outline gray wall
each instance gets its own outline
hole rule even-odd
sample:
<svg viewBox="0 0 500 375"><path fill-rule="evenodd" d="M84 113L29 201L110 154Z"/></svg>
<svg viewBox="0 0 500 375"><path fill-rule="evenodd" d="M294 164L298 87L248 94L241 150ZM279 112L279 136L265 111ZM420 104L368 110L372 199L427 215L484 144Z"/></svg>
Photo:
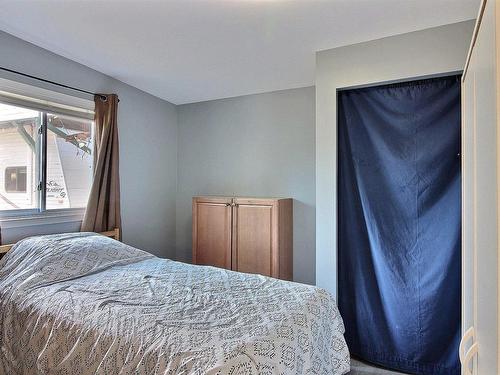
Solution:
<svg viewBox="0 0 500 375"><path fill-rule="evenodd" d="M191 196L203 194L270 196L289 196L294 198L294 277L296 281L315 283L336 294L336 89L432 75L462 70L473 27L473 20L334 49L317 52L316 88L305 88L185 105L177 107L93 70L4 33L0 32L0 65L92 91L118 93L120 98L119 113L123 230L125 242L160 255L187 261L191 260ZM16 225L11 231L11 237L54 231L58 226L33 226L23 229ZM64 226L69 230L78 226L69 223ZM19 78L8 74L0 74L4 78Z"/></svg>
<svg viewBox="0 0 500 375"><path fill-rule="evenodd" d="M337 219L336 215L337 159L337 90L341 88L403 80L459 71L463 69L475 21L468 21L395 36L319 52L316 56L316 214L316 284L328 290L335 295L337 291Z"/></svg>
<svg viewBox="0 0 500 375"><path fill-rule="evenodd" d="M314 125L315 95L313 87L303 88L178 106L178 183L177 206L177 258L183 260L191 261L191 197L197 195L235 195L292 197L294 201L294 281L315 283L315 135Z"/></svg>
<svg viewBox="0 0 500 375"><path fill-rule="evenodd" d="M118 115L120 150L120 174L122 203L123 241L162 256L175 257L175 207L177 156L177 115L175 106L96 71L14 37L0 31L0 66L12 69L94 92L117 93L120 99ZM8 242L16 237L37 233L54 232L54 225L42 226L36 225L23 228L17 227L10 234L8 229L3 230L4 241ZM53 86L43 85L31 80L21 80L18 76L2 73L2 77L36 85L74 95L76 92L60 90ZM73 231L78 225L74 223L58 227Z"/></svg>

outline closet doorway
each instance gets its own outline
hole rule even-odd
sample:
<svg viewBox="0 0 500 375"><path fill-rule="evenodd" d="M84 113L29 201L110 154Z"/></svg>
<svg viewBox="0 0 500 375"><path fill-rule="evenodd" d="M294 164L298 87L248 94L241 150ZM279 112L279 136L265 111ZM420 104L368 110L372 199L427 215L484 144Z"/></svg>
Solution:
<svg viewBox="0 0 500 375"><path fill-rule="evenodd" d="M345 335L351 354L356 357L389 368L413 374L460 374L458 350L461 333L461 109L460 75L443 77L342 91L338 91L338 303L346 329Z"/></svg>

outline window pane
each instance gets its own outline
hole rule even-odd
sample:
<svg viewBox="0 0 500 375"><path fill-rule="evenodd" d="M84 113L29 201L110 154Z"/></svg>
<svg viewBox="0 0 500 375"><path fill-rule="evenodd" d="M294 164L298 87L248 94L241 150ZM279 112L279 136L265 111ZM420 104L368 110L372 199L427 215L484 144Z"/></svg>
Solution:
<svg viewBox="0 0 500 375"><path fill-rule="evenodd" d="M21 167L7 167L5 170L5 191L8 193L12 193L17 192L26 193L26 176L27 166Z"/></svg>
<svg viewBox="0 0 500 375"><path fill-rule="evenodd" d="M92 179L92 137L93 121L80 119L54 114L48 114L47 119L47 164L46 209L73 208L86 207Z"/></svg>
<svg viewBox="0 0 500 375"><path fill-rule="evenodd" d="M37 155L38 139L37 130L40 123L40 112L0 103L0 210L29 209L38 208L38 194L36 188Z"/></svg>

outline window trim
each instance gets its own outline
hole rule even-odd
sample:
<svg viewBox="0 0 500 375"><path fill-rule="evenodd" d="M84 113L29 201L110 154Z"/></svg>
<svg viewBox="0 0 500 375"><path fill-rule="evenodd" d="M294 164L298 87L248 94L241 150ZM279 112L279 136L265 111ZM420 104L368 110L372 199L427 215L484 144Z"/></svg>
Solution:
<svg viewBox="0 0 500 375"><path fill-rule="evenodd" d="M10 105L19 106L42 112L57 113L64 115L90 120L94 119L94 111L95 105L93 101L76 96L65 94L55 91L46 89L36 86L10 80L0 77L0 101Z"/></svg>
<svg viewBox="0 0 500 375"><path fill-rule="evenodd" d="M3 229L17 228L22 227L42 225L58 224L72 222L82 222L85 212L85 208L65 208L63 209L55 209L41 212L37 209L2 210L0 210L0 227Z"/></svg>

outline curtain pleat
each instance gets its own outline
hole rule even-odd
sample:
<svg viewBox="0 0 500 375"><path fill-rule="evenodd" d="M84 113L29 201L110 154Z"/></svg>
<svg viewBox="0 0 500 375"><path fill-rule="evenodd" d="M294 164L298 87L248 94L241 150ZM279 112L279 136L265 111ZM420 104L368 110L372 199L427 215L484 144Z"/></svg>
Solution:
<svg viewBox="0 0 500 375"><path fill-rule="evenodd" d="M94 172L93 181L85 214L82 224L81 231L101 232L121 228L120 201L119 164L119 150L117 116L118 97L115 95L105 95L99 94L94 97L95 105L95 126L94 149ZM104 101L103 96L107 97Z"/></svg>

